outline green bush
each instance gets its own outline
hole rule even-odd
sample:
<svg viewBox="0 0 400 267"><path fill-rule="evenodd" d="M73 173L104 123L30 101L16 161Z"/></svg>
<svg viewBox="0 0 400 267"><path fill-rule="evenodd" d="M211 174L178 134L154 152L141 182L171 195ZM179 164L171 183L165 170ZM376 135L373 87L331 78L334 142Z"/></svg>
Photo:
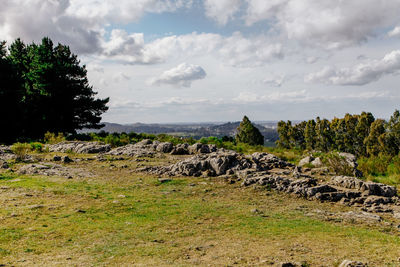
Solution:
<svg viewBox="0 0 400 267"><path fill-rule="evenodd" d="M17 161L20 161L25 159L28 153L31 149L31 145L26 143L14 143L16 144L12 145L11 149L13 152L17 157Z"/></svg>
<svg viewBox="0 0 400 267"><path fill-rule="evenodd" d="M49 132L46 132L44 136L44 142L48 144L54 144L59 143L66 140L66 139L63 133L59 133L57 134Z"/></svg>
<svg viewBox="0 0 400 267"><path fill-rule="evenodd" d="M31 151L39 152L37 153L43 152L43 145L41 143L37 142L32 142L30 143Z"/></svg>
<svg viewBox="0 0 400 267"><path fill-rule="evenodd" d="M392 163L392 157L387 155L382 155L382 154L378 156L372 156L368 158L367 157L363 157L359 159L358 160L358 165L359 163L358 169L362 171L365 177L366 176L380 176L385 175L387 174L389 165Z"/></svg>

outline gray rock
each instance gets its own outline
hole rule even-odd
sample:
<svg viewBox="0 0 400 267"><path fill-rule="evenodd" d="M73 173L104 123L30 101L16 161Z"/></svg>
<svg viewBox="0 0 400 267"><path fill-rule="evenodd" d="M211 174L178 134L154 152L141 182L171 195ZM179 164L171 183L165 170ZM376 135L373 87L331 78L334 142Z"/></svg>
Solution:
<svg viewBox="0 0 400 267"><path fill-rule="evenodd" d="M94 142L74 141L65 141L57 144L49 145L48 147L50 152L60 152L64 153L68 152L81 153L90 154L101 153L105 153L111 150L111 146L110 145L98 142Z"/></svg>
<svg viewBox="0 0 400 267"><path fill-rule="evenodd" d="M187 144L179 144L177 145L172 149L171 154L174 155L185 155L189 154L189 148L188 150L189 145Z"/></svg>
<svg viewBox="0 0 400 267"><path fill-rule="evenodd" d="M360 190L364 183L365 182L357 178L348 176L335 176L331 178L331 183L337 186L343 187L349 189L355 189Z"/></svg>
<svg viewBox="0 0 400 267"><path fill-rule="evenodd" d="M156 151L164 153L169 153L171 152L173 148L173 144L168 142L163 142L159 144L158 144L156 148Z"/></svg>
<svg viewBox="0 0 400 267"><path fill-rule="evenodd" d="M346 260L345 260L338 266L341 267L367 267L368 265L358 261Z"/></svg>
<svg viewBox="0 0 400 267"><path fill-rule="evenodd" d="M366 212L360 212L351 211L342 213L341 214L340 216L345 219L355 221L367 221L378 222L382 220L382 219L380 216Z"/></svg>
<svg viewBox="0 0 400 267"><path fill-rule="evenodd" d="M318 157L316 158L312 161L311 160L311 164L315 167L318 168L323 166L323 164L320 158Z"/></svg>
<svg viewBox="0 0 400 267"><path fill-rule="evenodd" d="M307 189L306 192L306 196L308 197L312 197L319 193L335 192L338 191L334 188L328 185L320 185L318 186L312 187Z"/></svg>
<svg viewBox="0 0 400 267"><path fill-rule="evenodd" d="M189 154L206 153L211 153L209 145L206 144L196 143L188 147Z"/></svg>
<svg viewBox="0 0 400 267"><path fill-rule="evenodd" d="M106 154L110 155L119 156L123 155L131 157L151 157L155 154L156 150L156 149L160 143L155 144L150 140L146 139L134 144L130 144L112 149L111 151Z"/></svg>
<svg viewBox="0 0 400 267"><path fill-rule="evenodd" d="M287 162L280 159L274 155L273 154L256 152L251 155L251 159L254 163L255 167L258 171L262 171L269 170L276 168L280 168L283 169L289 167L293 167L293 165Z"/></svg>
<svg viewBox="0 0 400 267"><path fill-rule="evenodd" d="M298 166L302 167L303 166L307 164L310 164L314 159L312 156L308 156L300 160Z"/></svg>

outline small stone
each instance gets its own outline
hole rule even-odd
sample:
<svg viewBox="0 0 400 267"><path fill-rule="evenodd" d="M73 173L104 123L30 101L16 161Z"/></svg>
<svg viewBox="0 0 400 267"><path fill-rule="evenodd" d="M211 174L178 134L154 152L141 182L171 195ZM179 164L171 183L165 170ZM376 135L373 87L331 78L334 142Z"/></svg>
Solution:
<svg viewBox="0 0 400 267"><path fill-rule="evenodd" d="M67 156L63 156L65 157L62 157L62 162L65 163L69 163L73 162L73 160Z"/></svg>
<svg viewBox="0 0 400 267"><path fill-rule="evenodd" d="M277 266L282 267L296 267L297 265L293 263L288 262L285 262L281 263Z"/></svg>
<svg viewBox="0 0 400 267"><path fill-rule="evenodd" d="M172 179L168 178L160 178L157 180L161 183L166 183L172 181Z"/></svg>

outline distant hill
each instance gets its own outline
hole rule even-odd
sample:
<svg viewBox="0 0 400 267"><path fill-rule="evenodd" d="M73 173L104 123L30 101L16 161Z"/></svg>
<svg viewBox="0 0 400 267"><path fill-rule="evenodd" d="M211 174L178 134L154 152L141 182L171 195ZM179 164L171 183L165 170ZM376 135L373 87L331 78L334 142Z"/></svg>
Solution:
<svg viewBox="0 0 400 267"><path fill-rule="evenodd" d="M85 129L81 132L95 132L104 131L112 133L117 132L119 133L124 132L128 133L131 132L142 133L159 134L163 133L173 135L187 137L192 137L198 139L202 137L217 136L215 137L230 136L235 136L237 128L241 122L229 122L220 124L212 123L195 123L173 124L146 124L142 123L126 124L109 123L105 122L105 126L99 130ZM276 129L276 122L262 122L260 124L256 123L255 125L260 131L264 137L266 142L274 142L279 138Z"/></svg>

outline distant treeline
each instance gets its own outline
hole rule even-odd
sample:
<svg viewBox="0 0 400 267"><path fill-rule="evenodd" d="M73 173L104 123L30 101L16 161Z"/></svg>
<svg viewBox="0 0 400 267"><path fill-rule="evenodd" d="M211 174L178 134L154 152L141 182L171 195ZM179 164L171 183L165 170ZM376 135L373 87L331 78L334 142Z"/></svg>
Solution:
<svg viewBox="0 0 400 267"><path fill-rule="evenodd" d="M346 114L343 118L335 118L331 121L317 117L315 120L304 121L293 126L291 121L279 121L277 130L279 137L277 142L278 147L292 149L292 148L312 150L317 150L325 152L334 150L352 153L359 156L374 156L380 154L384 154L393 156L399 154L400 144L400 113L397 109L388 121L381 119L375 119L371 113L367 112L363 112L359 115Z"/></svg>

